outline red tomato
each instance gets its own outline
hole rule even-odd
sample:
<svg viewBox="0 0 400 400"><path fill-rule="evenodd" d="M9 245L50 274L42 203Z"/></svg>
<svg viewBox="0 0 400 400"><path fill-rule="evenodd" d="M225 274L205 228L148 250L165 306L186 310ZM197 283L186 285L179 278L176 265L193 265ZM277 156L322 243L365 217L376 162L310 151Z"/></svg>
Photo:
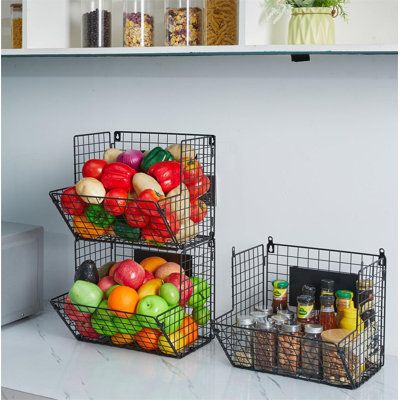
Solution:
<svg viewBox="0 0 400 400"><path fill-rule="evenodd" d="M149 227L154 233L157 237L171 238L172 234L168 231L171 230L174 236L180 229L180 221L177 220L175 213L165 213L165 222L160 215L156 217L152 217L150 220Z"/></svg>
<svg viewBox="0 0 400 400"><path fill-rule="evenodd" d="M137 202L136 201L132 201L127 204L127 207L125 211L125 218L128 224L129 225L136 228L143 228L147 226L149 222L150 217L149 216L144 214L139 207Z"/></svg>
<svg viewBox="0 0 400 400"><path fill-rule="evenodd" d="M91 177L96 179L100 179L103 169L107 164L108 163L104 160L96 159L93 159L86 161L83 167L82 171L83 177Z"/></svg>
<svg viewBox="0 0 400 400"><path fill-rule="evenodd" d="M165 198L165 197L159 194L153 189L146 189L139 194L138 199L143 201L138 202L138 206L143 214L150 216L159 216L159 210L157 206L157 202ZM161 208L161 203L160 206Z"/></svg>
<svg viewBox="0 0 400 400"><path fill-rule="evenodd" d="M195 199L190 202L190 218L194 223L198 223L202 221L205 217L207 214L207 206L205 202L199 199Z"/></svg>
<svg viewBox="0 0 400 400"><path fill-rule="evenodd" d="M69 187L62 192L61 199L61 205L64 212L70 215L78 216L83 215L86 207L86 203L78 196L76 192L75 187Z"/></svg>
<svg viewBox="0 0 400 400"><path fill-rule="evenodd" d="M202 175L198 180L196 178L196 181L192 181L193 185L188 185L187 188L189 191L191 200L196 199L200 197L209 191L211 185L210 180L206 175Z"/></svg>
<svg viewBox="0 0 400 400"><path fill-rule="evenodd" d="M119 216L124 214L128 199L128 192L123 189L113 189L106 193L106 197L103 202L104 209L110 214L115 216Z"/></svg>
<svg viewBox="0 0 400 400"><path fill-rule="evenodd" d="M202 176L203 176L203 169L201 165L196 159L184 158L182 161L183 180L186 185L191 185Z"/></svg>

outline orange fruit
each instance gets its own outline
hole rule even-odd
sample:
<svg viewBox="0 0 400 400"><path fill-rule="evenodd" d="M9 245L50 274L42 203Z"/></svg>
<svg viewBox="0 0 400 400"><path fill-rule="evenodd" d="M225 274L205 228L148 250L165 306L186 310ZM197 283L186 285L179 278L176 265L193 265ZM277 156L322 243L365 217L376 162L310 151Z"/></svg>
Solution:
<svg viewBox="0 0 400 400"><path fill-rule="evenodd" d="M151 351L152 350L156 350L158 347L158 341L161 334L161 332L157 330L150 328L145 327L136 334L135 339L138 345L143 349Z"/></svg>
<svg viewBox="0 0 400 400"><path fill-rule="evenodd" d="M192 317L187 315L184 319L180 328L179 329L182 333L186 340L186 345L188 345L192 343L196 340L198 339L198 325L194 320Z"/></svg>
<svg viewBox="0 0 400 400"><path fill-rule="evenodd" d="M133 335L126 334L122 333L117 333L111 337L111 340L113 344L120 345L130 344L134 342L135 338Z"/></svg>
<svg viewBox="0 0 400 400"><path fill-rule="evenodd" d="M167 261L164 259L160 257L156 256L152 256L144 259L140 263L144 269L148 271L153 273L158 267L166 263Z"/></svg>
<svg viewBox="0 0 400 400"><path fill-rule="evenodd" d="M111 292L108 299L108 307L110 310L114 310L114 312L118 317L123 318L127 318L131 316L130 314L134 313L139 299L138 293L132 288L125 286L119 286L114 289Z"/></svg>
<svg viewBox="0 0 400 400"><path fill-rule="evenodd" d="M93 224L89 221L85 215L78 216L73 216L73 227L75 232L80 236L85 239L96 238L107 234L107 230Z"/></svg>

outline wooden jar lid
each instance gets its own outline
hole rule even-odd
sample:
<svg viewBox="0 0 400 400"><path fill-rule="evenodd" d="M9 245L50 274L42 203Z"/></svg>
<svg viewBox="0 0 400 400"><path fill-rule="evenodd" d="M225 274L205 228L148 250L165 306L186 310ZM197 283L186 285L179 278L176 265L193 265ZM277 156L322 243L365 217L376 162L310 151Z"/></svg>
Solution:
<svg viewBox="0 0 400 400"><path fill-rule="evenodd" d="M323 341L330 343L336 344L338 343L344 338L351 333L351 331L344 329L331 329L323 332L322 331L321 337Z"/></svg>

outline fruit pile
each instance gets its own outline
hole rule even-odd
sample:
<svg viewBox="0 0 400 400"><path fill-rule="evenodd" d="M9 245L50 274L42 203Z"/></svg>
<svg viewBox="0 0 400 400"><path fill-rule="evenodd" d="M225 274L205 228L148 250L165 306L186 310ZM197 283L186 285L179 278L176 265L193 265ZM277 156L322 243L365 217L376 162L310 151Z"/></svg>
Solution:
<svg viewBox="0 0 400 400"><path fill-rule="evenodd" d="M83 178L73 186L64 190L61 196L61 206L64 212L72 217L74 231L83 238L92 239L108 235L115 236L131 241L142 240L160 244L172 241L184 242L198 235L198 223L204 220L207 214L207 204L200 198L210 190L210 179L204 174L203 167L197 159L195 149L189 145L172 144L165 149L157 147L145 153L139 150L130 150L124 151L113 148L105 150L103 159L91 159L85 162L82 171Z"/></svg>
<svg viewBox="0 0 400 400"><path fill-rule="evenodd" d="M129 259L114 263L108 263L97 269L95 263L90 260L84 261L76 270L74 283L64 303L64 313L75 325L76 330L83 338L96 339L106 336L111 337L111 342L116 345L126 345L135 344L145 350L159 350L166 354L175 354L175 351L180 352L199 338L198 326L207 324L211 316L210 309L204 305L211 295L211 289L208 283L200 277L188 277L180 265L156 256L146 258L139 263ZM185 313L184 306L192 308L191 315Z"/></svg>

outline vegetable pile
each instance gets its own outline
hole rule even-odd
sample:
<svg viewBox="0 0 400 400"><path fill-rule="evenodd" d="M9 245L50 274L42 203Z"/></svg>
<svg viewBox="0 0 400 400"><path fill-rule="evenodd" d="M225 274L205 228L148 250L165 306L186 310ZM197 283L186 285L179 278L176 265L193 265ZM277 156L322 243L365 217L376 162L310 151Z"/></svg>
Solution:
<svg viewBox="0 0 400 400"><path fill-rule="evenodd" d="M138 263L131 259L108 263L97 269L94 261L86 260L76 270L74 283L64 303L64 312L67 319L75 326L75 330L85 339L97 339L108 336L114 345L128 345L135 344L146 351L158 350L166 354L173 354L181 351L196 341L199 335L198 327L208 323L212 312L205 305L211 294L211 289L206 280L196 276L189 278L180 265L157 256L151 256ZM190 315L184 312L184 305L192 308Z"/></svg>
<svg viewBox="0 0 400 400"><path fill-rule="evenodd" d="M116 236L129 241L141 240L158 244L162 244L173 241L184 242L198 236L198 225L207 216L207 204L200 198L210 190L210 179L204 174L203 167L196 157L196 153L193 147L189 145L172 144L166 148L156 147L145 153L135 149L124 151L113 148L106 150L102 159L91 159L85 162L82 169L83 178L73 186L64 190L61 197L61 206L64 212L72 217L74 231L83 238L92 239L107 235Z"/></svg>

